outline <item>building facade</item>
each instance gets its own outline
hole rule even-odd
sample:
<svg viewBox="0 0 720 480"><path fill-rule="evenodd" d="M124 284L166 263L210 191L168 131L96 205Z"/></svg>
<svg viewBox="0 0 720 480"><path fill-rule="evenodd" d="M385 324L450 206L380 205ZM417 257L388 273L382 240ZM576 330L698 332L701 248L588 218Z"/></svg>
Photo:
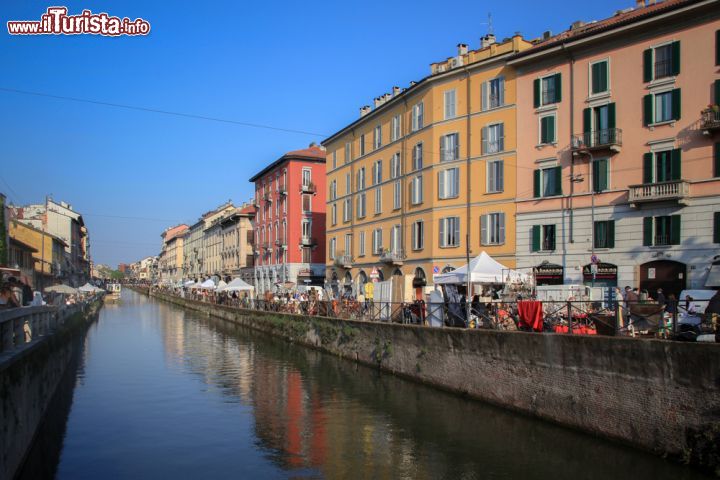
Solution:
<svg viewBox="0 0 720 480"><path fill-rule="evenodd" d="M60 238L18 221L9 222L9 236L33 248L33 269L34 273L29 277L33 279L33 287L42 288L65 279L70 268L69 261L65 254L66 243Z"/></svg>
<svg viewBox="0 0 720 480"><path fill-rule="evenodd" d="M513 55L530 48L531 44L518 35L497 43L493 35L486 35L478 50L468 50L467 45L459 44L457 56L431 65L431 75L403 90L394 86L392 93L376 98L373 110L368 106L361 108L360 118L324 141L327 152L328 188L327 279L336 292L356 293L361 286L372 279L398 278L404 299L419 297L433 285L433 275L457 268L484 250L509 267L515 267L516 103L515 71L506 63Z"/></svg>
<svg viewBox="0 0 720 480"><path fill-rule="evenodd" d="M676 295L686 288L704 288L712 265L719 259L720 175L718 120L720 7L717 1L669 0L620 11L608 19L587 24L576 22L567 32L544 39L509 62L517 71L518 139L517 267L535 275L538 284L577 284L647 288L653 295L658 286Z"/></svg>
<svg viewBox="0 0 720 480"><path fill-rule="evenodd" d="M255 207L251 205L243 205L225 214L220 221L220 231L222 240L221 255L221 275L227 283L238 276L248 283L252 283L254 278L254 257L253 253L254 241L254 232L253 221L255 214Z"/></svg>
<svg viewBox="0 0 720 480"><path fill-rule="evenodd" d="M166 284L176 284L184 279L183 263L184 259L183 253L184 251L184 238L189 226L185 224L182 224L166 229L161 235L163 243L159 258L160 278L160 282Z"/></svg>
<svg viewBox="0 0 720 480"><path fill-rule="evenodd" d="M252 177L250 181L255 184L255 201L257 212L255 219L255 251L254 284L258 293L306 285L320 286L324 284L325 272L326 185L325 176L325 151L312 144L309 148L287 153Z"/></svg>
<svg viewBox="0 0 720 480"><path fill-rule="evenodd" d="M75 211L71 205L65 202L56 202L48 197L44 204L36 204L13 208L12 214L14 219L41 231L62 239L65 244L65 255L67 259L67 268L65 272L65 280L75 285L82 285L90 278L90 247L88 231L81 214Z"/></svg>

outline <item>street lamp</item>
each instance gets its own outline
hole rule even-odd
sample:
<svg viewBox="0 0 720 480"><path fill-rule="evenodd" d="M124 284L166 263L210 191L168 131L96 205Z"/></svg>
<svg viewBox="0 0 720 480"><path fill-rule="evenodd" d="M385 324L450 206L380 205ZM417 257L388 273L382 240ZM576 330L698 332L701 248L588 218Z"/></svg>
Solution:
<svg viewBox="0 0 720 480"><path fill-rule="evenodd" d="M595 227L594 223L595 213L595 203L594 196L595 192L594 185L594 180L591 176L590 190L591 196L591 263L595 257L594 251L595 237ZM594 163L594 155L588 150L584 150L578 153L585 153L590 159L589 167L592 172L592 167ZM591 268L592 279L591 282L591 286L594 287L596 274L595 270ZM571 181L576 183L583 182L582 176L572 177Z"/></svg>

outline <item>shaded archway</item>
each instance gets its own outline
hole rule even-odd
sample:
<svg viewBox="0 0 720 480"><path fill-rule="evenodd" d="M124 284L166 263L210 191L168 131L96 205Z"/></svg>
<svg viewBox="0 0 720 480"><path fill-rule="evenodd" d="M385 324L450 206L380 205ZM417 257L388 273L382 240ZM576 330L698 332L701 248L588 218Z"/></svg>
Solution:
<svg viewBox="0 0 720 480"><path fill-rule="evenodd" d="M686 264L680 262L668 260L657 260L640 265L639 286L640 290L647 290L649 294L652 298L656 298L658 288L662 288L666 296L673 293L678 299L680 294L686 287L686 272L687 268Z"/></svg>
<svg viewBox="0 0 720 480"><path fill-rule="evenodd" d="M415 270L412 284L415 291L415 300L423 300L423 290L427 283L426 275L423 269L418 266Z"/></svg>

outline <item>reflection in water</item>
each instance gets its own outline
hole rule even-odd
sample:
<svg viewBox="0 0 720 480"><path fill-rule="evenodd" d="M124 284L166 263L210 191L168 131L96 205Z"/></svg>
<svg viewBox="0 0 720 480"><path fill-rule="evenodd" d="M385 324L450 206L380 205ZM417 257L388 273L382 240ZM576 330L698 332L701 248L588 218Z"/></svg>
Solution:
<svg viewBox="0 0 720 480"><path fill-rule="evenodd" d="M501 478L584 478L691 479L703 477L693 471L638 452L408 382L226 322L156 302L126 290L121 309L103 310L98 326L88 334L84 380L76 389L57 474L58 478L426 478L478 479Z"/></svg>

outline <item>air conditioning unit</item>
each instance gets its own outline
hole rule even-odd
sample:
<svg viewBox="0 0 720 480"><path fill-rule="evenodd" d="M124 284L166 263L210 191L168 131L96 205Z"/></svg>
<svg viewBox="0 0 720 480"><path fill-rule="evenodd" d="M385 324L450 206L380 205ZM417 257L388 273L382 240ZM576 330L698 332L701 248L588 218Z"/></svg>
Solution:
<svg viewBox="0 0 720 480"><path fill-rule="evenodd" d="M572 140L572 147L576 149L581 148L584 146L584 143L581 138L577 137L574 137Z"/></svg>

